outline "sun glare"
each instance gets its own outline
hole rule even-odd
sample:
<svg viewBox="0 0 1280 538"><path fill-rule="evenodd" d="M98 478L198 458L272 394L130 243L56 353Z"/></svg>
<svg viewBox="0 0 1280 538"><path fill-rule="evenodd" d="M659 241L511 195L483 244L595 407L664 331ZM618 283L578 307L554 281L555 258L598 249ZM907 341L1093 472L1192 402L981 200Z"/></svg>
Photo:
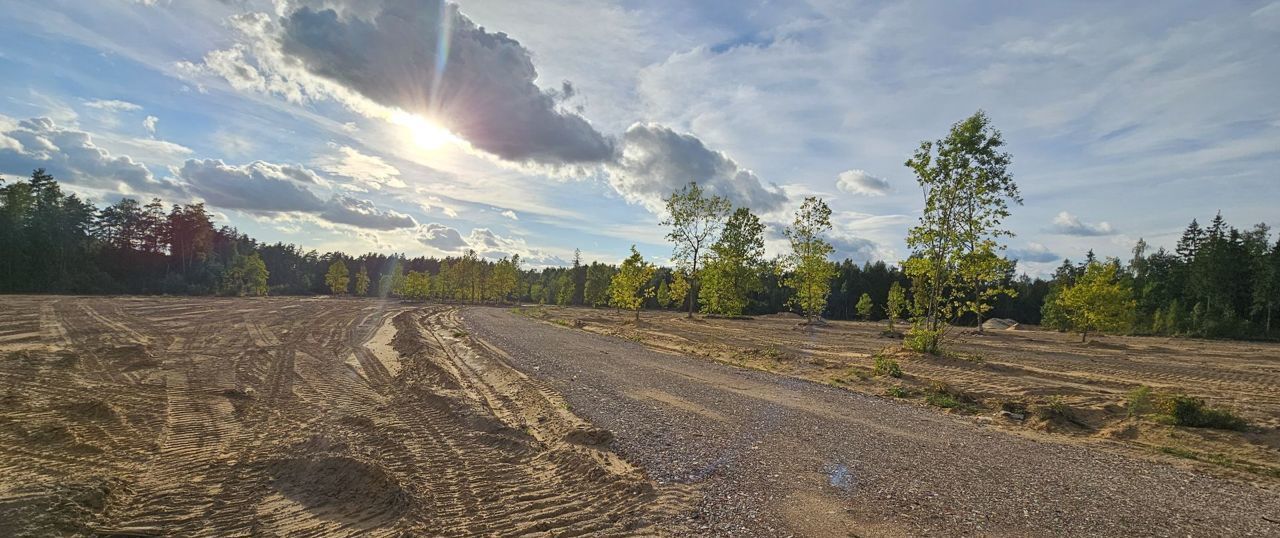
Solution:
<svg viewBox="0 0 1280 538"><path fill-rule="evenodd" d="M389 120L394 124L405 127L414 143L420 148L426 150L436 150L457 139L454 135L446 129L423 117L401 111L396 111Z"/></svg>

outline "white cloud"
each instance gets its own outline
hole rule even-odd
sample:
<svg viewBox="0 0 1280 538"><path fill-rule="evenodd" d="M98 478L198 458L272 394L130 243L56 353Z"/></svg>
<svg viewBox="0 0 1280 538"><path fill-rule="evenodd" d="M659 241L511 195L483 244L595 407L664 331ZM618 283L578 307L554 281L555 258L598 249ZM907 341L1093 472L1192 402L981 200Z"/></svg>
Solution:
<svg viewBox="0 0 1280 538"><path fill-rule="evenodd" d="M1053 220L1052 225L1049 230L1053 233L1078 236L1097 236L1111 235L1116 232L1109 223L1104 221L1096 223L1090 223L1082 221L1076 216L1062 210Z"/></svg>
<svg viewBox="0 0 1280 538"><path fill-rule="evenodd" d="M505 210L500 213L503 216L512 220L519 220L517 215L514 211L510 210Z"/></svg>
<svg viewBox="0 0 1280 538"><path fill-rule="evenodd" d="M329 147L333 152L323 154L315 159L314 164L326 172L350 178L369 188L380 189L384 187L395 188L405 188L405 183L400 179L401 171L378 156L365 154L352 147L330 143Z"/></svg>
<svg viewBox="0 0 1280 538"><path fill-rule="evenodd" d="M116 155L97 145L90 133L76 129L60 127L50 118L33 118L19 122L6 132L0 133L8 141L0 141L0 172L26 175L36 168L43 168L61 181L86 187L126 192L142 192L155 193L171 189L172 185L155 179L146 166L127 155Z"/></svg>
<svg viewBox="0 0 1280 538"><path fill-rule="evenodd" d="M155 116L148 115L143 121L142 125L149 135L153 137L156 135L156 129L158 121L158 118Z"/></svg>
<svg viewBox="0 0 1280 538"><path fill-rule="evenodd" d="M130 102L119 100L93 100L84 102L86 107L113 112L135 111L142 110L141 106Z"/></svg>
<svg viewBox="0 0 1280 538"><path fill-rule="evenodd" d="M456 229L439 223L429 223L419 227L417 231L419 242L447 253L458 253L469 247L468 243Z"/></svg>
<svg viewBox="0 0 1280 538"><path fill-rule="evenodd" d="M891 188L889 182L885 179L873 176L861 169L852 169L839 174L836 183L838 189L854 194L869 196L882 196L890 192Z"/></svg>
<svg viewBox="0 0 1280 538"><path fill-rule="evenodd" d="M1041 263L1055 262L1063 257L1053 252L1044 245L1036 242L1029 242L1025 248L1012 248L1008 250L1008 258L1024 262Z"/></svg>

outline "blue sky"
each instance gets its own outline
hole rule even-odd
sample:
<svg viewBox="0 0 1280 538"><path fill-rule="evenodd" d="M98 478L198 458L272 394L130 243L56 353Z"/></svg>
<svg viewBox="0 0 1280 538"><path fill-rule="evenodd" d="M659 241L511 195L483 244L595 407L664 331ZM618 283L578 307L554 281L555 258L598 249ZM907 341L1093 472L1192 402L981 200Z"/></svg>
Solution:
<svg viewBox="0 0 1280 538"><path fill-rule="evenodd" d="M1205 220L1219 210L1237 227L1276 219L1280 198L1280 2L728 2L561 0L435 2L422 0L131 1L15 1L0 6L7 28L0 36L0 175L25 175L36 165L48 168L73 189L103 204L125 196L205 201L220 217L256 237L324 250L442 255L471 247L492 258L517 252L535 265L565 263L579 247L587 259L621 260L631 242L660 263L671 253L662 238L660 196L691 179L756 210L771 227L769 250L784 249L777 232L805 195L820 195L833 207L838 255L895 262L908 254L902 240L923 202L904 162L921 140L942 137L951 123L984 108L1009 142L1014 174L1026 201L1007 222L1018 235L1007 242L1023 271L1039 275L1088 249L1122 258L1138 238L1169 247L1192 216Z"/></svg>

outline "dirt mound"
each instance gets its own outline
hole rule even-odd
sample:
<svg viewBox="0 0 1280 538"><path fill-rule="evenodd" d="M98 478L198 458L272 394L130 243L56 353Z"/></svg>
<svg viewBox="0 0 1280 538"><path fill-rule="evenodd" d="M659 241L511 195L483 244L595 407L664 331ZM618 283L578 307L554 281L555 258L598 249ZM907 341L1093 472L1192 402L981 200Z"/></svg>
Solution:
<svg viewBox="0 0 1280 538"><path fill-rule="evenodd" d="M982 326L984 330L1019 330L1020 324L1015 320L1004 318L992 318L983 322Z"/></svg>
<svg viewBox="0 0 1280 538"><path fill-rule="evenodd" d="M612 432L607 429L579 427L571 431L565 435L565 440L570 443L589 446L606 446L613 440L614 436Z"/></svg>
<svg viewBox="0 0 1280 538"><path fill-rule="evenodd" d="M310 508L323 506L348 515L359 513L402 513L409 505L409 494L386 470L376 464L349 456L337 455L318 455L309 457L301 457L273 460L267 463L266 470L271 477L271 484L288 497Z"/></svg>

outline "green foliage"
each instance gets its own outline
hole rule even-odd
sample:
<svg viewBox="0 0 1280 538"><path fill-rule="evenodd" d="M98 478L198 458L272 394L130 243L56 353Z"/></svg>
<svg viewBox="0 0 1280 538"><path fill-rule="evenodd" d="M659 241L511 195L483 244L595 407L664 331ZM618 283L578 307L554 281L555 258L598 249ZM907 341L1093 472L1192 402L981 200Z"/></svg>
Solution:
<svg viewBox="0 0 1280 538"><path fill-rule="evenodd" d="M356 296L365 296L368 291L370 280L367 269L364 265L361 265L356 275L354 283L354 291Z"/></svg>
<svg viewBox="0 0 1280 538"><path fill-rule="evenodd" d="M612 266L597 262L593 262L586 270L586 280L584 298L586 304L592 306L603 306L608 304L609 296L609 286L615 270Z"/></svg>
<svg viewBox="0 0 1280 538"><path fill-rule="evenodd" d="M268 294L268 285L269 273L260 255L255 252L247 256L238 256L233 263L222 275L221 292L226 295L241 296L263 296Z"/></svg>
<svg viewBox="0 0 1280 538"><path fill-rule="evenodd" d="M967 311L980 317L988 311L993 298L1012 292L1005 284L1013 265L996 254L1004 248L997 240L1013 234L1001 227L1003 219L1009 216L1009 202L1022 203L1017 187L1007 169L1012 157L1000 151L1004 143L1000 132L991 128L986 114L979 111L972 116L953 125L947 137L936 142L924 141L914 155L905 163L914 173L925 194L924 212L918 224L910 230L906 240L913 253L904 264L904 271L912 280L915 299L916 324L941 341L949 324Z"/></svg>
<svg viewBox="0 0 1280 538"><path fill-rule="evenodd" d="M673 260L681 268L687 268L693 283L689 290L689 316L692 317L701 276L699 268L706 251L718 238L732 206L725 198L707 194L693 181L665 199L668 216L661 224L670 228L666 238L674 244Z"/></svg>
<svg viewBox="0 0 1280 538"><path fill-rule="evenodd" d="M738 208L728 219L719 238L711 247L712 254L706 261L701 274L699 298L704 312L732 316L742 314L748 303L749 294L762 290L760 275L764 254L763 223L746 208Z"/></svg>
<svg viewBox="0 0 1280 538"><path fill-rule="evenodd" d="M1136 417L1145 415L1154 411L1156 402L1153 390L1147 386L1141 386L1129 392L1126 397L1126 408L1128 417Z"/></svg>
<svg viewBox="0 0 1280 538"><path fill-rule="evenodd" d="M1073 284L1062 289L1055 299L1055 303L1068 322L1072 330L1081 332L1083 342L1090 331L1121 331L1127 329L1133 316L1135 303L1128 285L1117 278L1118 264L1093 262L1086 267L1083 275Z"/></svg>
<svg viewBox="0 0 1280 538"><path fill-rule="evenodd" d="M836 267L827 259L835 249L821 237L831 229L831 210L820 198L807 197L797 212L792 226L783 231L791 246L791 253L783 260L788 271L783 280L784 285L792 289L794 293L789 301L789 305L798 310L810 320L821 314L826 305Z"/></svg>
<svg viewBox="0 0 1280 538"><path fill-rule="evenodd" d="M931 383L925 392L925 400L927 404L942 408L953 409L965 409L969 407L967 396L944 383L935 381Z"/></svg>
<svg viewBox="0 0 1280 538"><path fill-rule="evenodd" d="M904 387L900 385L895 385L885 389L885 395L896 398L906 398L910 396L910 391Z"/></svg>
<svg viewBox="0 0 1280 538"><path fill-rule="evenodd" d="M1249 426L1246 420L1226 409L1208 407L1203 399L1178 394L1163 398L1160 404L1161 410L1175 424L1180 426L1243 431Z"/></svg>
<svg viewBox="0 0 1280 538"><path fill-rule="evenodd" d="M325 282L332 294L339 295L347 293L349 282L349 271L345 263L340 259L334 261L330 266L328 271L325 276Z"/></svg>
<svg viewBox="0 0 1280 538"><path fill-rule="evenodd" d="M863 292L856 306L856 310L860 318L865 321L870 319L874 308L874 304L869 294Z"/></svg>
<svg viewBox="0 0 1280 538"><path fill-rule="evenodd" d="M617 274L613 276L610 287L612 305L622 309L635 311L635 319L639 321L639 312L646 299L653 296L654 290L648 285L655 273L656 269L652 264L647 263L632 244L631 254L621 265Z"/></svg>
<svg viewBox="0 0 1280 538"><path fill-rule="evenodd" d="M876 354L873 359L873 373L877 376L887 376L895 378L902 378L903 372L898 362L891 358L880 354Z"/></svg>
<svg viewBox="0 0 1280 538"><path fill-rule="evenodd" d="M940 346L942 339L943 329L932 330L921 324L916 324L906 333L903 343L905 348L917 352L931 354L937 354L940 350Z"/></svg>
<svg viewBox="0 0 1280 538"><path fill-rule="evenodd" d="M899 282L894 281L889 288L887 300L885 307L885 313L888 320L890 329L893 328L895 319L900 318L907 314L908 304L906 294L904 289Z"/></svg>

